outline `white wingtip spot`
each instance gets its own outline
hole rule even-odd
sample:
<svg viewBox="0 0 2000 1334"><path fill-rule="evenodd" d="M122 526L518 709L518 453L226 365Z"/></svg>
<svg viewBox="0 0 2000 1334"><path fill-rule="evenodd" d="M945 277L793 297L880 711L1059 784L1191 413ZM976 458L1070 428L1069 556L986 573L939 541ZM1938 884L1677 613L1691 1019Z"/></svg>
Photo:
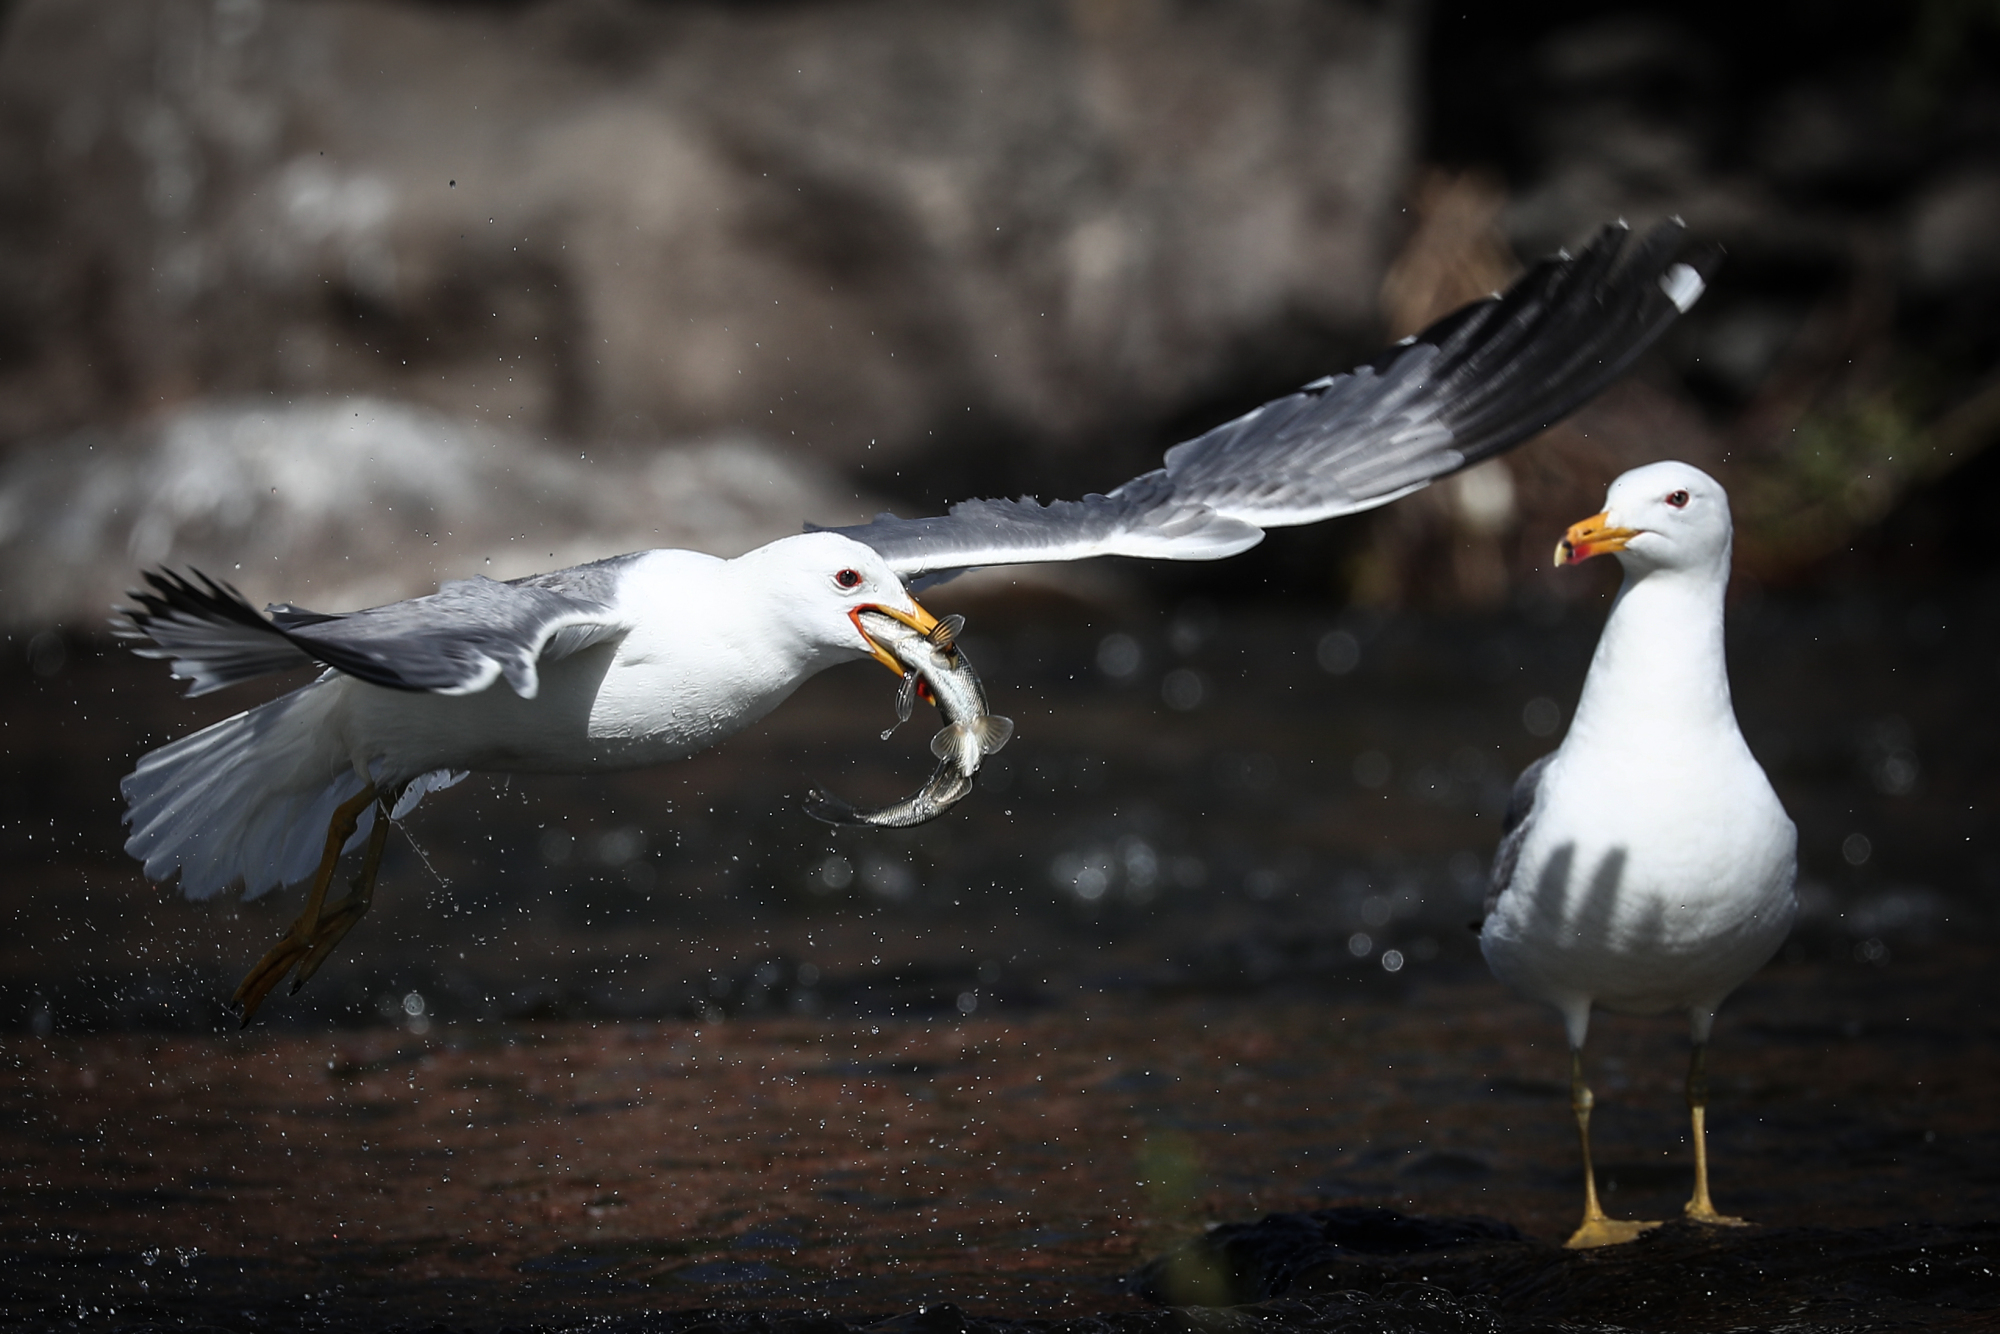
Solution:
<svg viewBox="0 0 2000 1334"><path fill-rule="evenodd" d="M1705 291L1705 282L1693 268L1685 264L1674 264L1659 280L1660 287L1682 314L1690 309Z"/></svg>
<svg viewBox="0 0 2000 1334"><path fill-rule="evenodd" d="M493 684L502 674L501 664L490 656L482 654L479 658L479 667L476 675L458 685L433 688L429 693L445 696L460 696L480 693ZM522 694L522 698L532 698L535 684L531 683L528 691Z"/></svg>

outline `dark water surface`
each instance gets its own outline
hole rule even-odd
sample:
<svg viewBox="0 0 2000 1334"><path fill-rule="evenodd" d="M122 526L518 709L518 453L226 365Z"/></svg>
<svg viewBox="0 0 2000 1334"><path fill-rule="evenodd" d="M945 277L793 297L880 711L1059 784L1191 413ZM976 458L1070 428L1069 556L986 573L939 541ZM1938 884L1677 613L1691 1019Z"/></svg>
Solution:
<svg viewBox="0 0 2000 1334"><path fill-rule="evenodd" d="M936 825L896 835L830 832L797 811L810 784L863 801L902 795L929 773L922 718L884 745L889 678L859 665L814 682L752 734L676 768L595 779L474 780L425 803L389 856L377 909L303 994L273 997L249 1033L235 1034L219 1002L296 911L295 900L190 905L145 885L118 851L116 780L141 749L263 696L179 702L161 669L88 642L6 666L8 932L1 974L0 1310L23 1324L563 1325L705 1306L885 1315L946 1301L973 1315L1143 1317L1124 1277L1215 1223L1340 1204L1495 1217L1544 1242L1566 1235L1579 1207L1559 1024L1490 981L1469 931L1511 775L1551 744L1580 683L1601 609L1457 620L1224 615L1197 603L1143 624L1043 623L978 608L967 647L1020 734L964 805ZM1769 1226L1837 1234L2000 1219L1993 930L2000 848L1990 841L2000 609L1989 589L1936 600L1767 598L1738 609L1731 636L1739 714L1800 827L1805 914L1788 950L1724 1008L1713 1054L1712 1148L1718 1204ZM1670 1218L1688 1192L1680 1022L1602 1018L1591 1035L1600 1164L1613 1213Z"/></svg>

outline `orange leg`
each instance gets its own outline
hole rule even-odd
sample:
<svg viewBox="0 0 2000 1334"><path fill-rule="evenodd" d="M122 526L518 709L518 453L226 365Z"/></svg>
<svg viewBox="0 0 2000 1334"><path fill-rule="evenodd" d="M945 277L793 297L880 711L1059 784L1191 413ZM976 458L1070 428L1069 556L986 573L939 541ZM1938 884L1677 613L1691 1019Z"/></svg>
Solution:
<svg viewBox="0 0 2000 1334"><path fill-rule="evenodd" d="M325 848L303 911L277 945L268 952L243 979L232 996L231 1005L240 1011L242 1024L246 1028L263 1000L284 976L303 961L317 965L319 944L326 929L337 928L333 943L353 924L344 915L355 895L341 901L331 919L323 919L323 903L346 842L352 837L362 813L379 798L376 787L372 783L336 809L329 826ZM373 872L379 863L381 846L386 837L387 811L380 811L371 836L365 870L372 891Z"/></svg>
<svg viewBox="0 0 2000 1334"><path fill-rule="evenodd" d="M373 893L389 829L388 810L393 804L393 798L384 800L370 834L360 874L350 881L350 893L324 912L312 950L298 966L289 991L294 995L316 971L349 931L372 906Z"/></svg>

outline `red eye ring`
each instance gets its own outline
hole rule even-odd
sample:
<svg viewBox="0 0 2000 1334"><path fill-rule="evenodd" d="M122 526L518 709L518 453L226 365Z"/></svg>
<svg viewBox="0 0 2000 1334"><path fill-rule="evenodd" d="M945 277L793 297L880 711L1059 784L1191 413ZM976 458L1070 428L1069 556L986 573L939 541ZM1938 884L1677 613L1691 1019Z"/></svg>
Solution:
<svg viewBox="0 0 2000 1334"><path fill-rule="evenodd" d="M860 585L862 581L862 576L856 569L846 568L837 572L834 577L836 584L843 589L852 589Z"/></svg>
<svg viewBox="0 0 2000 1334"><path fill-rule="evenodd" d="M1685 508L1691 498L1686 490L1676 490L1664 498L1669 506L1676 508Z"/></svg>

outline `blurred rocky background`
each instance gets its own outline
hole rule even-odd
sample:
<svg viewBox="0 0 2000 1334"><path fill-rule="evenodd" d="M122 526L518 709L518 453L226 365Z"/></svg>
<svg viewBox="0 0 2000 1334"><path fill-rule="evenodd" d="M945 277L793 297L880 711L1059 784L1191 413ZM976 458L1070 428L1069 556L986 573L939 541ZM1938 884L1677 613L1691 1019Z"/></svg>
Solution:
<svg viewBox="0 0 2000 1334"><path fill-rule="evenodd" d="M1505 459L1507 486L1471 475L1381 519L1366 548L1364 588L1382 599L1496 600L1542 559L1563 516L1590 512L1603 478L1636 463L1677 455L1714 471L1729 485L1737 512L1738 583L1837 585L1874 574L1939 574L1945 562L1988 562L1982 539L2000 471L1976 459L2000 432L2000 10L1989 0L1919 0L1915 3L1605 5L1580 3L1487 6L1462 16L1439 11L1430 23L1425 76L1427 161L1408 192L1417 220L1384 290L1386 318L1410 326L1396 303L1445 305L1508 262L1564 244L1591 218L1676 213L1731 252L1716 287L1647 369L1540 442ZM1454 283L1396 283L1401 267L1452 274Z"/></svg>
<svg viewBox="0 0 2000 1334"><path fill-rule="evenodd" d="M1970 557L2000 474L1976 461L2000 424L2000 7L1988 0L1812 4L1511 4L1462 13L1359 0L1046 0L419 4L284 0L19 0L6 8L0 58L0 615L20 628L93 623L142 563L192 562L230 574L250 593L337 606L410 594L471 571L505 575L638 546L680 543L726 552L888 504L909 514L976 493L1072 494L1129 477L1175 440L1371 350L1612 218L1677 214L1731 252L1716 289L1643 371L1551 437L1376 516L1275 539L1245 567L1125 573L1172 598L1213 586L1386 605L1502 605L1618 469L1673 454L1718 470L1738 498L1744 576L1783 584Z"/></svg>
<svg viewBox="0 0 2000 1334"><path fill-rule="evenodd" d="M1144 463L1165 423L1194 404L1312 373L1330 339L1366 340L1418 124L1418 12L1291 0L1236 6L974 3L416 5L206 0L134 8L59 0L13 7L0 57L9 197L0 429L13 439L5 578L16 617L94 612L136 561L240 559L246 588L315 582L315 597L416 589L490 556L516 574L577 543L601 552L688 541L732 551L818 521L859 518L858 490L921 505L992 487L1054 490ZM675 465L663 489L654 460L720 442L759 450L735 523L677 523L672 492L707 509L716 469ZM440 526L455 534L449 560L410 563L397 548Z"/></svg>

